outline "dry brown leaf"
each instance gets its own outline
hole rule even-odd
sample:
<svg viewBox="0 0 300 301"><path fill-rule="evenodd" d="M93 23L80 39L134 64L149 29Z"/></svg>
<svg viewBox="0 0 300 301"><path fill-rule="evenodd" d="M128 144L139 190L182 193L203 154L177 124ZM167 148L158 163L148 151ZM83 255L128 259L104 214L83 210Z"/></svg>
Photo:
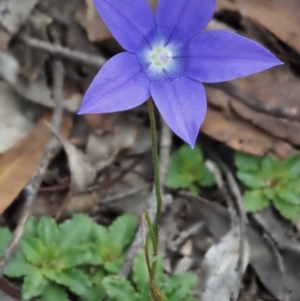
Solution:
<svg viewBox="0 0 300 301"><path fill-rule="evenodd" d="M237 4L242 14L243 15L250 18L255 22L264 27L280 39L299 52L300 52L300 20L299 16L300 8L300 0L284 0L286 1L278 0L267 1L255 0L237 0Z"/></svg>
<svg viewBox="0 0 300 301"><path fill-rule="evenodd" d="M95 168L91 165L86 156L83 152L61 136L57 132L55 134L59 139L63 146L68 158L69 167L71 175L71 185L70 192L75 193L80 192L85 190L92 184L93 184L96 178L96 172Z"/></svg>
<svg viewBox="0 0 300 301"><path fill-rule="evenodd" d="M282 158L286 157L292 154L296 151L291 145L284 141L273 137L264 132L258 128L245 121L236 115L229 111L223 112L218 111L212 108L209 108L204 122L201 128L202 132L213 138L222 142L234 149L260 156L262 156L267 153L274 153L277 157Z"/></svg>
<svg viewBox="0 0 300 301"><path fill-rule="evenodd" d="M208 102L214 106L224 109L233 109L234 112L244 119L252 123L257 126L276 137L281 138L288 141L293 144L300 145L300 136L294 134L300 132L300 123L295 121L291 121L284 119L277 118L273 116L261 113L258 112L250 108L237 99L230 96L223 91L212 87L207 87L206 91L207 93Z"/></svg>
<svg viewBox="0 0 300 301"><path fill-rule="evenodd" d="M87 10L87 17L86 21L87 31L88 37L91 42L95 42L104 40L112 37L111 33L109 31L104 23L100 17L94 5L93 0L86 0Z"/></svg>
<svg viewBox="0 0 300 301"><path fill-rule="evenodd" d="M223 10L229 11L232 12L238 13L238 11L236 3L229 0L218 0L216 6L215 12L217 13Z"/></svg>
<svg viewBox="0 0 300 301"><path fill-rule="evenodd" d="M37 204L47 212L47 215L55 215L61 217L66 215L89 211L93 206L99 196L96 192L92 191L87 191L88 187L95 183L96 177L96 169L89 162L85 153L76 147L71 143L65 139L52 128L51 128L53 132L61 142L67 155L68 161L71 177L71 183L70 188L68 194L62 203L58 204L56 203L59 207L55 213L52 209L56 207L51 208L47 203L43 202L43 199L40 199L40 203Z"/></svg>
<svg viewBox="0 0 300 301"><path fill-rule="evenodd" d="M284 66L280 66L251 76L245 77L232 81L232 84L246 95L252 95L267 108L275 108L279 111L287 112L296 116L300 116L300 104L299 100L300 90L300 79L294 75L286 65Z"/></svg>
<svg viewBox="0 0 300 301"><path fill-rule="evenodd" d="M1 168L0 173L0 189L1 193L0 212L1 213L12 203L21 191L28 183L32 177L43 151L48 138L48 130L45 125L45 121L49 121L50 117L50 113L42 116L29 133L27 137L22 140L17 144L6 152L0 156L0 164ZM69 115L65 115L63 119L62 128L62 135L67 136L71 129L72 121Z"/></svg>
<svg viewBox="0 0 300 301"><path fill-rule="evenodd" d="M133 148L136 153L142 153L150 149L151 140L149 136L145 135L145 131L149 130L141 125L141 121L129 113L120 113L118 114L112 114L108 115L112 125L111 130L98 135L91 133L88 140L86 152L90 162L97 165L97 169L99 169L106 165L108 158L115 156L123 149L129 149Z"/></svg>

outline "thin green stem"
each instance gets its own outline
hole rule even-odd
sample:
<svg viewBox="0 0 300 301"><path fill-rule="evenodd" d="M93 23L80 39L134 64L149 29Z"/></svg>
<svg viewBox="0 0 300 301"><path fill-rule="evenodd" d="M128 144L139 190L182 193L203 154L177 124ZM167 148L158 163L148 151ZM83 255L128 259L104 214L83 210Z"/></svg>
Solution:
<svg viewBox="0 0 300 301"><path fill-rule="evenodd" d="M146 209L145 214L145 218L148 226L149 232L153 247L154 250L159 248L156 246L157 242L157 241L153 227L148 211ZM157 255L156 253L155 255Z"/></svg>
<svg viewBox="0 0 300 301"><path fill-rule="evenodd" d="M155 273L152 268L151 265L149 253L149 248L148 239L146 239L144 248L146 263L148 271L150 282L150 288L151 296L154 301L164 301L165 299L165 297L162 291L156 287L155 280Z"/></svg>
<svg viewBox="0 0 300 301"><path fill-rule="evenodd" d="M154 254L157 255L158 250L159 232L159 228L161 217L162 205L162 201L160 183L160 177L159 164L158 151L157 136L156 123L154 105L152 99L149 99L147 102L148 109L150 121L151 134L152 142L152 152L154 172L154 182L157 204L156 213L156 217L154 227L154 231L156 239L156 246L153 246L154 250Z"/></svg>

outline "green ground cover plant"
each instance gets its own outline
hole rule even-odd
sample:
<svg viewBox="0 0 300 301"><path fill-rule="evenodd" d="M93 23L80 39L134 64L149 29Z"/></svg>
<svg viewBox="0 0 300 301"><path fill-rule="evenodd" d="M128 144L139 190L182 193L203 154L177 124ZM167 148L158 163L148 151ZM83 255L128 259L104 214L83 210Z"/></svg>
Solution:
<svg viewBox="0 0 300 301"><path fill-rule="evenodd" d="M166 184L167 187L173 189L186 189L195 194L200 194L201 188L210 187L214 185L215 181L213 176L204 164L204 160L202 151L200 147L196 146L192 149L187 145L183 145L180 149L172 153L170 160L170 163L167 175Z"/></svg>
<svg viewBox="0 0 300 301"><path fill-rule="evenodd" d="M239 152L235 154L235 164L237 168L237 178L243 183L245 190L243 197L246 211L253 212L261 210L272 204L282 216L291 221L296 222L300 215L300 154L298 153L294 154L282 161L280 161L271 156L259 157Z"/></svg>
<svg viewBox="0 0 300 301"><path fill-rule="evenodd" d="M82 301L99 301L103 300L112 301L144 301L151 300L148 272L143 251L135 258L131 280L127 280L117 275L125 258L126 251L134 236L137 225L136 217L126 214L120 216L107 228L94 222L91 218L83 214L78 214L58 225L51 217L44 217L40 219L30 218L27 224L18 249L13 259L9 261L5 269L5 276L13 280L22 279L22 299L27 300L34 298L44 301L69 301L74 299ZM158 257L156 267L156 279L158 286L169 301L193 300L191 293L197 279L195 275L188 273L180 274L165 278L162 260ZM12 235L9 229L0 227L0 257L4 254Z"/></svg>

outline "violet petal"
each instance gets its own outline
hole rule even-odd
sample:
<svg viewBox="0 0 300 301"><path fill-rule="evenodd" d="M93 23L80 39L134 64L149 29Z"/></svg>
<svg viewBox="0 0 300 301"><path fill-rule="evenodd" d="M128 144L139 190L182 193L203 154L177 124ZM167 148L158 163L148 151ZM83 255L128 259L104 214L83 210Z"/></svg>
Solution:
<svg viewBox="0 0 300 301"><path fill-rule="evenodd" d="M148 99L150 95L149 91L150 81L141 70L140 64L137 61L135 55L127 52L123 52L115 56L104 65L96 76L85 94L83 101L79 110L79 114L83 114L106 113L127 110L140 105Z"/></svg>
<svg viewBox="0 0 300 301"><path fill-rule="evenodd" d="M156 21L158 30L166 41L173 40L183 42L194 35L200 33L212 18L217 0L206 0L202 1L198 0L159 0L156 15Z"/></svg>
<svg viewBox="0 0 300 301"><path fill-rule="evenodd" d="M273 54L258 44L242 36L231 32L220 30L207 31L195 36L188 40L185 46L186 55L184 64L185 74L189 77L193 79L208 83L219 82L230 80L260 72L269 68L283 64Z"/></svg>
<svg viewBox="0 0 300 301"><path fill-rule="evenodd" d="M157 107L165 121L174 132L176 134L185 141L193 148L201 125L203 121L206 113L207 106L205 90L202 84L190 79L186 77L181 78L173 81L156 82L152 82L150 86L150 92Z"/></svg>
<svg viewBox="0 0 300 301"><path fill-rule="evenodd" d="M134 52L141 43L155 28L155 21L153 13L149 5L146 0L138 0L134 1L130 0L94 0L95 5L101 17L112 34L124 49L128 51Z"/></svg>

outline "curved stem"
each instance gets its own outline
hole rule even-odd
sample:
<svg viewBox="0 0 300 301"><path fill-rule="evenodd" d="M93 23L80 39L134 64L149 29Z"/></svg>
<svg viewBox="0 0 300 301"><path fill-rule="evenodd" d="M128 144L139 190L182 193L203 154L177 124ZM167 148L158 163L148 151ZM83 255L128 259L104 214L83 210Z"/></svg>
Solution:
<svg viewBox="0 0 300 301"><path fill-rule="evenodd" d="M154 250L154 254L157 255L158 248L159 234L159 226L161 217L162 205L162 201L160 183L159 161L158 154L157 136L156 123L154 105L152 99L149 99L147 102L148 109L150 121L151 134L152 142L152 155L153 159L154 175L154 182L157 204L156 213L156 217L154 227L154 231L156 239L156 247Z"/></svg>

